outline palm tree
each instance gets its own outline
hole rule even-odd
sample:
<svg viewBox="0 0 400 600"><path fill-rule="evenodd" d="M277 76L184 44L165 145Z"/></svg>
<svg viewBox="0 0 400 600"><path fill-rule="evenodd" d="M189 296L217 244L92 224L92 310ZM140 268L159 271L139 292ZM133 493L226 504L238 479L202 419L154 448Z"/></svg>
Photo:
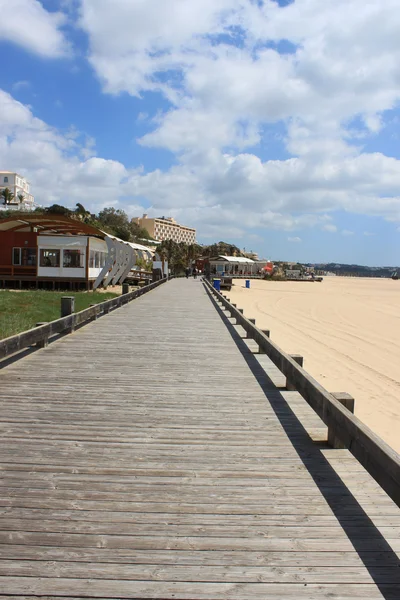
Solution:
<svg viewBox="0 0 400 600"><path fill-rule="evenodd" d="M18 199L21 205L25 201L25 197L23 193L19 193L17 196Z"/></svg>
<svg viewBox="0 0 400 600"><path fill-rule="evenodd" d="M4 205L11 204L14 199L15 196L14 195L10 190L9 188L6 188L1 191L1 196L3 197L4 201Z"/></svg>

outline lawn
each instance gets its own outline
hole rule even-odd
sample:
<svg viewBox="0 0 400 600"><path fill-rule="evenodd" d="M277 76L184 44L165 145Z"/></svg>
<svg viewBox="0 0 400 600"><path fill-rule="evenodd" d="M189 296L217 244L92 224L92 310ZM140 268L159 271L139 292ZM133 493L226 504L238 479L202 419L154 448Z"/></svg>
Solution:
<svg viewBox="0 0 400 600"><path fill-rule="evenodd" d="M61 296L75 296L75 311L78 312L89 307L90 304L96 304L117 296L118 294L113 293L89 292L67 293L47 291L16 291L0 290L0 339L3 339L34 327L37 322L47 322L60 318Z"/></svg>

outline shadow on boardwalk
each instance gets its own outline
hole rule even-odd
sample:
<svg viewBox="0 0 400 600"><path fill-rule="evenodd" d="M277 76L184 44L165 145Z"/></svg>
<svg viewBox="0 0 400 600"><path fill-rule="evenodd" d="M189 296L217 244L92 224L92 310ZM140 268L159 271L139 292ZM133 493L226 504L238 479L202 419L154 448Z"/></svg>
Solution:
<svg viewBox="0 0 400 600"><path fill-rule="evenodd" d="M360 558L385 600L400 600L400 560L387 541L321 451L321 442L314 442L279 390L270 391L273 386L271 381L266 385L267 375L227 317L207 288L206 289L211 300L215 305L231 336L261 388L292 445ZM315 460L310 459L310 443ZM358 534L359 527L363 527L363 535ZM328 448L327 444L323 444L323 448ZM305 443L309 447L305 450ZM345 506L341 501L345 499Z"/></svg>

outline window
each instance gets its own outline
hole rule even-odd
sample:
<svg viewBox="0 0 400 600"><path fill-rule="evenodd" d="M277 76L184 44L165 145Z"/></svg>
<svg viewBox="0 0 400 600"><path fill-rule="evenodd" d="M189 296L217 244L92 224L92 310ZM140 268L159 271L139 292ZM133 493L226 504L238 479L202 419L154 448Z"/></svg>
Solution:
<svg viewBox="0 0 400 600"><path fill-rule="evenodd" d="M55 249L51 249L47 250L42 249L40 252L40 267L60 267L60 250Z"/></svg>
<svg viewBox="0 0 400 600"><path fill-rule="evenodd" d="M94 268L95 260L95 252L94 250L90 250L89 257L89 268Z"/></svg>
<svg viewBox="0 0 400 600"><path fill-rule="evenodd" d="M89 262L89 268L102 268L106 265L107 252L102 252L91 250L90 249Z"/></svg>
<svg viewBox="0 0 400 600"><path fill-rule="evenodd" d="M36 248L28 248L22 247L24 248L13 248L13 265L18 266L30 266L35 267L37 263L37 252Z"/></svg>
<svg viewBox="0 0 400 600"><path fill-rule="evenodd" d="M84 267L83 260L84 262L84 253L80 250L71 250L65 249L63 252L63 268L80 268Z"/></svg>
<svg viewBox="0 0 400 600"><path fill-rule="evenodd" d="M4 179L4 183L8 183L9 181L8 176L5 176Z"/></svg>
<svg viewBox="0 0 400 600"><path fill-rule="evenodd" d="M15 265L21 265L21 248L13 248L13 259L12 264Z"/></svg>

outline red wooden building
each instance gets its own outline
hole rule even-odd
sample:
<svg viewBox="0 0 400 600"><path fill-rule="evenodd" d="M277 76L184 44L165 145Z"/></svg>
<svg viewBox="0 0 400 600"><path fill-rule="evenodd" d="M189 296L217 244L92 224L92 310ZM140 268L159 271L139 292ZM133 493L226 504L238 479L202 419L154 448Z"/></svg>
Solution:
<svg viewBox="0 0 400 600"><path fill-rule="evenodd" d="M79 220L59 215L31 213L25 214L18 213L18 215L0 220L0 287L42 287L47 288L92 289L102 285L121 283L135 264L138 256L146 256L151 259L152 255L147 247L123 241Z"/></svg>

